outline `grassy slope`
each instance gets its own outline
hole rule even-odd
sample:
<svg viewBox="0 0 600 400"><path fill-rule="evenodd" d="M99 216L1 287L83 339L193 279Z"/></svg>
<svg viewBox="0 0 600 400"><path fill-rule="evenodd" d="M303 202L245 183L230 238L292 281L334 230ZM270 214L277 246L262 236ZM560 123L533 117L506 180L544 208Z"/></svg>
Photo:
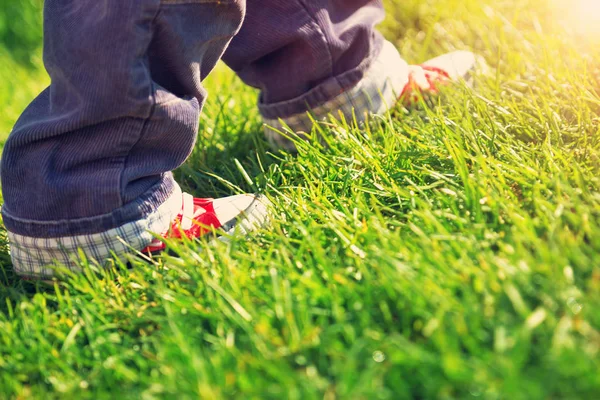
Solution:
<svg viewBox="0 0 600 400"><path fill-rule="evenodd" d="M177 175L194 194L218 196L238 191L265 190L274 198L278 217L270 231L226 244L194 243L172 244L179 256L156 265L140 263L134 270L71 278L65 286L49 289L16 280L4 261L0 298L0 394L108 397L113 392L150 398L176 393L186 396L258 398L594 398L600 396L599 352L600 346L600 206L598 110L600 103L595 75L600 56L588 53L595 47L561 31L543 1L405 0L387 3L391 13L383 29L413 63L451 48L475 48L499 71L481 84L475 94L458 87L441 97L438 106L376 118L366 130L338 121L321 131L331 147L325 149L316 143L301 145L299 156L267 153L254 103L255 95L221 68L209 83L214 96L205 113L197 151ZM2 83L0 99L13 110L21 109L42 81L6 90ZM0 118L2 128L14 123L15 110Z"/></svg>

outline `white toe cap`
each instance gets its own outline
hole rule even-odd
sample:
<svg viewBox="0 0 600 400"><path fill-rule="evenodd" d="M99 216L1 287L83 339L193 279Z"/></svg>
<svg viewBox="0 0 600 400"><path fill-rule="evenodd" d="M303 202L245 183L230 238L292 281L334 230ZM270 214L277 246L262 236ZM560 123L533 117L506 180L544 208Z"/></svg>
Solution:
<svg viewBox="0 0 600 400"><path fill-rule="evenodd" d="M244 233L264 226L268 223L270 203L264 196L248 194L244 194L217 199L213 201L214 212L226 231L232 231L239 226Z"/></svg>
<svg viewBox="0 0 600 400"><path fill-rule="evenodd" d="M474 53L467 51L456 51L454 52L448 53L426 61L423 65L435 67L446 71L452 80L469 79L477 64L477 58Z"/></svg>

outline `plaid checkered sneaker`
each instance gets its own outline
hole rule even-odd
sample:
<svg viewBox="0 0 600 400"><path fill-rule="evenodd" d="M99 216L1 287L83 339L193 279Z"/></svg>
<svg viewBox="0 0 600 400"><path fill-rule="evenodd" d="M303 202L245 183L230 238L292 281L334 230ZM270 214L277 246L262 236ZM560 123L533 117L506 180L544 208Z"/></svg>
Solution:
<svg viewBox="0 0 600 400"><path fill-rule="evenodd" d="M57 238L36 238L19 235L9 232L10 250L15 271L23 277L33 279L51 279L55 274L53 266L64 266L74 272L80 272L79 251L83 252L87 258L102 265L106 264L112 257L143 253L152 255L166 249L166 243L154 235L158 234L163 238L196 238L216 230L228 235L238 232L244 234L265 225L269 219L269 202L265 197L246 194L217 199L202 199L194 198L177 187L172 195L153 213L144 219L126 224L115 229L99 233Z"/></svg>
<svg viewBox="0 0 600 400"><path fill-rule="evenodd" d="M439 56L420 65L408 65L402 58L393 44L385 42L380 54L364 77L357 85L324 104L309 111L279 119L265 119L265 133L268 141L273 148L296 152L295 142L280 133L290 130L302 137L310 133L315 122L324 122L331 115L338 117L342 114L347 121L355 118L360 122L364 121L368 115L385 113L399 101L408 108L418 102L420 98L437 94L441 86L454 82L463 81L468 85L472 85L472 74L475 68L485 68L485 62L469 51L456 51Z"/></svg>

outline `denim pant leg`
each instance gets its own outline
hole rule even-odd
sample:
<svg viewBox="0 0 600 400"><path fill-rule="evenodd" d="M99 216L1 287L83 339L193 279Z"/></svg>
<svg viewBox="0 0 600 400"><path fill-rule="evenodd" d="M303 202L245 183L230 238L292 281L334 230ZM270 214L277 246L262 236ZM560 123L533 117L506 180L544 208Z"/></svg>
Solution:
<svg viewBox="0 0 600 400"><path fill-rule="evenodd" d="M308 110L316 120L324 119L330 113L341 113L350 118L354 112L359 120L365 118L366 114L384 112L394 103L408 81L408 66L395 49L375 28L385 15L381 0L247 0L246 18L241 30L233 40L224 57L225 62L248 84L261 90L259 105L260 111L267 125L277 128L287 125L296 132L311 131L312 119L307 114ZM293 150L293 145L267 127L267 137L277 146Z"/></svg>
<svg viewBox="0 0 600 400"><path fill-rule="evenodd" d="M45 25L44 60L52 84L33 101L20 118L6 143L2 159L2 188L5 203L2 212L11 243L11 253L16 271L30 275L44 275L49 271L38 269L42 262L56 260L69 265L70 252L81 247L99 261L112 252L126 252L124 241L135 250L143 248L153 239L148 230L159 232L172 221L173 211L178 212L181 206L181 195L170 171L182 164L191 152L196 139L200 111L206 95L201 83L221 57L228 44L241 25L245 10L245 0L46 0L44 14Z"/></svg>

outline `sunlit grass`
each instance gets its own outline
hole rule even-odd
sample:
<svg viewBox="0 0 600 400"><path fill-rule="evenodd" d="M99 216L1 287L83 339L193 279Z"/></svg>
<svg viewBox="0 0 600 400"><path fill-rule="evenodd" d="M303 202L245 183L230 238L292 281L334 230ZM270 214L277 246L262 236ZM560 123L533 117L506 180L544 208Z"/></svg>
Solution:
<svg viewBox="0 0 600 400"><path fill-rule="evenodd" d="M48 85L49 79L45 73L40 67L41 62L37 62L35 67L28 66L24 66L14 60L7 51L0 45L0 103L2 108L0 114L0 143L3 143L23 109L36 95Z"/></svg>
<svg viewBox="0 0 600 400"><path fill-rule="evenodd" d="M328 148L317 141L299 144L298 156L268 152L255 104L256 95L221 66L208 83L213 95L203 116L198 148L177 175L186 188L198 195L218 196L243 191L263 190L272 198L278 216L270 230L226 243L171 243L174 256L154 265L138 261L135 267L71 278L62 286L47 288L15 279L8 264L6 250L0 256L4 266L0 291L0 397L116 397L116 392L127 397L280 398L381 398L588 399L600 397L600 205L599 50L559 25L555 5L545 1L482 1L401 0L386 2L390 13L383 30L411 62L419 62L446 50L469 47L485 57L494 72L479 80L475 93L461 87L446 91L435 106L395 111L359 128L350 121L335 121L319 130ZM9 106L23 108L32 91L17 88L21 100ZM2 124L10 125L16 112L0 117ZM249 185L235 159L255 181Z"/></svg>

